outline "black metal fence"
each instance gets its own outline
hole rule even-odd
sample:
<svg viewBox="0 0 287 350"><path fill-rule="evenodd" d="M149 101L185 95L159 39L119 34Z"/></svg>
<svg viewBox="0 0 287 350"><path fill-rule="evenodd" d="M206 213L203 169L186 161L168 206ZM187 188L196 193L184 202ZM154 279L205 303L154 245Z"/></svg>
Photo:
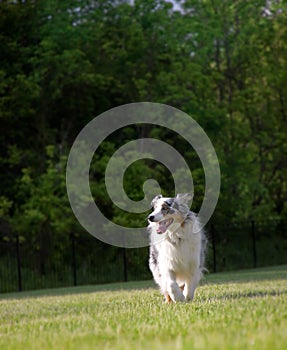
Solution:
<svg viewBox="0 0 287 350"><path fill-rule="evenodd" d="M210 243L209 260L209 269L213 272L240 269L279 265L287 263L287 234L286 221L282 220L268 220L260 222L252 220L253 221L222 225L211 225L209 232Z"/></svg>
<svg viewBox="0 0 287 350"><path fill-rule="evenodd" d="M43 251L40 244L23 241L18 235L0 236L0 292L7 292L78 285L103 283L123 281L148 279L152 277L148 267L148 247L135 249L126 249L109 246L99 241L88 234L80 236L72 234L69 238L68 248L62 251L54 240L50 238L48 246L46 241ZM287 263L287 236L286 221L278 220L279 221L270 220L263 222L251 221L229 225L211 225L207 231L209 246L207 254L207 269L212 272L285 264Z"/></svg>

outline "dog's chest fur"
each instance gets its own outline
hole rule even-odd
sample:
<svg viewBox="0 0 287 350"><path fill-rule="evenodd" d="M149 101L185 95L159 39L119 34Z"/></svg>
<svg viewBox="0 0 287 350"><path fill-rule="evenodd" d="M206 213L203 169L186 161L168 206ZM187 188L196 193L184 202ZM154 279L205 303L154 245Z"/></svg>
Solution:
<svg viewBox="0 0 287 350"><path fill-rule="evenodd" d="M168 230L166 236L166 238L156 244L155 247L157 254L158 266L161 271L167 269L173 271L177 275L191 274L189 272L199 267L199 255L201 243L201 235L198 233L193 233L193 225L191 221L187 221L184 225L179 227L177 230L172 232Z"/></svg>

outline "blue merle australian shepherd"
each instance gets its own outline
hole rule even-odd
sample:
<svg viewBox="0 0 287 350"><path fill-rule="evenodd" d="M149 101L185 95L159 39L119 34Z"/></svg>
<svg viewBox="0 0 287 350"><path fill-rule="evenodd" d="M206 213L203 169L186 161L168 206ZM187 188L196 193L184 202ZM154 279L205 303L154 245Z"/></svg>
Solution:
<svg viewBox="0 0 287 350"><path fill-rule="evenodd" d="M203 231L199 229L199 224L197 215L190 211L188 203L192 200L192 194L179 194L174 198L167 198L160 195L156 196L152 202L153 211L148 218L149 223L148 228L150 235L150 251L149 266L153 274L154 280L159 286L162 294L163 294L167 303L176 302L189 301L193 299L195 290L202 276L202 272L204 268L204 259L206 244L206 239Z"/></svg>

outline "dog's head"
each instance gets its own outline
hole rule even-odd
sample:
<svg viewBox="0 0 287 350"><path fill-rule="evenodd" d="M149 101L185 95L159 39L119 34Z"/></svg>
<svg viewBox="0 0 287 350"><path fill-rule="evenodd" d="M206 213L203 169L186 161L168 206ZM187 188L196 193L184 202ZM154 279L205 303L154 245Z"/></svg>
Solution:
<svg viewBox="0 0 287 350"><path fill-rule="evenodd" d="M148 216L149 224L153 223L157 225L156 232L159 234L165 233L169 226L174 223L181 224L184 220L186 216L189 211L189 205L191 201L193 196L188 193L184 194L179 194L174 198L162 197L162 195L158 195L152 200L151 205L154 211Z"/></svg>

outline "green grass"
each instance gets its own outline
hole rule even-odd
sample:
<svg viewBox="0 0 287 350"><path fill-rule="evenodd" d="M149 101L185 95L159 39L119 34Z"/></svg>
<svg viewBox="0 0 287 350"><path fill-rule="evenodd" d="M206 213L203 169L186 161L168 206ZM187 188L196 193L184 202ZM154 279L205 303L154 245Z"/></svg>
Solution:
<svg viewBox="0 0 287 350"><path fill-rule="evenodd" d="M84 349L173 349L259 349L287 349L287 265L276 268L249 270L233 273L208 274L197 291L195 300L187 304L164 304L158 291L152 281L120 284L67 288L0 295L0 349L6 350L21 349L54 349Z"/></svg>

